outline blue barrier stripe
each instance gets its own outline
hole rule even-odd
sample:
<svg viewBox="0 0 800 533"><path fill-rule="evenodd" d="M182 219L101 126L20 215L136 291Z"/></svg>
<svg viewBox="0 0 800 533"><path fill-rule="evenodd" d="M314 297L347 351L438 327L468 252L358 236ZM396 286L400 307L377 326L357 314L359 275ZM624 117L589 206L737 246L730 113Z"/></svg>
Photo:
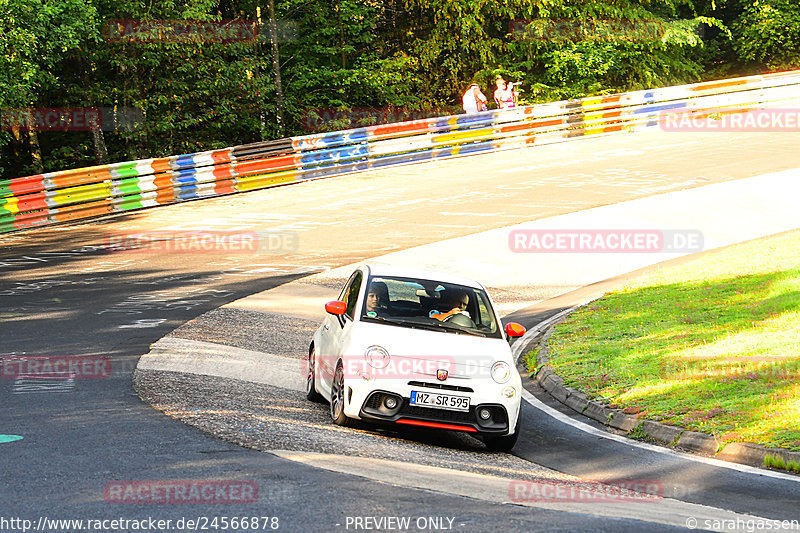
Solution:
<svg viewBox="0 0 800 533"><path fill-rule="evenodd" d="M346 148L339 148L320 150L314 152L302 154L299 158L301 164L313 163L316 164L323 164L327 162L333 162L345 159L352 159L362 157L366 157L369 153L368 144L361 144L354 146L350 146Z"/></svg>
<svg viewBox="0 0 800 533"><path fill-rule="evenodd" d="M324 177L369 169L369 165L367 161L362 161L357 163L352 163L340 165L333 165L329 167L307 170L303 170L298 180L301 180Z"/></svg>
<svg viewBox="0 0 800 533"><path fill-rule="evenodd" d="M640 114L649 113L666 110L686 108L688 103L683 102L681 103L677 103L661 105L648 105L642 109L638 109L634 110L634 114Z"/></svg>
<svg viewBox="0 0 800 533"><path fill-rule="evenodd" d="M479 126L493 124L496 118L495 113L487 114L458 115L453 117L447 117L437 120L432 124L432 128L434 131L445 130L456 130L467 129L463 126Z"/></svg>
<svg viewBox="0 0 800 533"><path fill-rule="evenodd" d="M489 140L460 146L458 152L459 154L479 152L482 151L491 150L495 148L495 140Z"/></svg>
<svg viewBox="0 0 800 533"><path fill-rule="evenodd" d="M201 198L193 191L181 191L175 196L179 200L193 200Z"/></svg>
<svg viewBox="0 0 800 533"><path fill-rule="evenodd" d="M196 173L196 169L185 169L173 173L173 183L180 184L190 184L197 183Z"/></svg>
<svg viewBox="0 0 800 533"><path fill-rule="evenodd" d="M387 156L375 157L371 157L369 162L371 167L378 168L396 164L431 160L433 157L432 149L429 148L421 151L399 154L394 154Z"/></svg>
<svg viewBox="0 0 800 533"><path fill-rule="evenodd" d="M309 150L315 150L319 148L332 148L359 142L365 142L369 140L369 131L365 127L349 131L345 133L341 132L334 132L303 137L296 137L291 139L294 141L309 145L301 148L302 151Z"/></svg>
<svg viewBox="0 0 800 533"><path fill-rule="evenodd" d="M181 169L192 168L195 166L194 156L195 154L178 155L172 163L173 168L177 169Z"/></svg>

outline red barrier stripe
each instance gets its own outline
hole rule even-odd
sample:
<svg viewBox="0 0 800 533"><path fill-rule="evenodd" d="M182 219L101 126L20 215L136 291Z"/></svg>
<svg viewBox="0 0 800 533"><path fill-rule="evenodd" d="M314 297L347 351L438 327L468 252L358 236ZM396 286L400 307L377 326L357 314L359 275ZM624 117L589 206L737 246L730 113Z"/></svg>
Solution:
<svg viewBox="0 0 800 533"><path fill-rule="evenodd" d="M35 211L41 209L48 209L48 207L45 199L47 195L43 192L38 192L40 193L31 194L18 197L17 207L20 212Z"/></svg>
<svg viewBox="0 0 800 533"><path fill-rule="evenodd" d="M418 123L420 122L411 122L407 123L400 123L382 126L375 126L370 132L370 137L374 138L395 136L401 134L426 133L429 129L430 122Z"/></svg>
<svg viewBox="0 0 800 533"><path fill-rule="evenodd" d="M288 155L280 156L268 158L245 161L238 161L234 164L237 175L243 176L256 174L268 171L288 170L297 168L298 164L297 154L290 154Z"/></svg>
<svg viewBox="0 0 800 533"><path fill-rule="evenodd" d="M48 220L46 211L35 211L37 212L23 213L18 213L15 217L14 227L18 229L22 229L47 223Z"/></svg>
<svg viewBox="0 0 800 533"><path fill-rule="evenodd" d="M231 149L222 149L224 150L219 150L212 152L211 156L214 164L226 163L232 161L231 154Z"/></svg>
<svg viewBox="0 0 800 533"><path fill-rule="evenodd" d="M213 176L218 180L234 177L233 165L229 163L225 163L214 167L212 171Z"/></svg>
<svg viewBox="0 0 800 533"><path fill-rule="evenodd" d="M421 426L442 429L472 432L478 432L474 427L464 426L457 425L423 421L403 419L399 419L395 423L410 425Z"/></svg>
<svg viewBox="0 0 800 533"><path fill-rule="evenodd" d="M226 194L233 193L237 192L235 188L235 181L232 179L223 179L225 180L216 181L214 186L215 194Z"/></svg>
<svg viewBox="0 0 800 533"><path fill-rule="evenodd" d="M44 191L44 185L43 180L44 176L40 174L41 175L36 175L18 178L12 178L9 184L9 188L14 195L19 195L37 192Z"/></svg>

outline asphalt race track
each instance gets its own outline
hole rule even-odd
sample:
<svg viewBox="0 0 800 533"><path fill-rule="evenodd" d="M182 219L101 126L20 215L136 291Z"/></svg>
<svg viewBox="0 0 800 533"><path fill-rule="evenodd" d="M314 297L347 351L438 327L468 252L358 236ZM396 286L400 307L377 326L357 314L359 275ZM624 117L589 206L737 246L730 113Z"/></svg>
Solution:
<svg viewBox="0 0 800 533"><path fill-rule="evenodd" d="M427 530L488 531L510 531L628 531L685 529L640 519L518 505L461 496L388 479L367 479L344 470L230 444L169 417L139 399L131 384L133 368L150 345L184 323L235 300L329 268L439 240L655 194L800 167L793 134L675 134L657 132L596 139L361 174L151 210L74 225L47 228L0 237L0 285L3 356L110 357L111 372L102 379L46 379L2 374L0 435L20 435L22 440L0 443L4 484L0 489L0 531L21 531L23 519L45 531L75 531L82 527L45 526L53 519L192 519L221 517L277 517L280 531L355 531L354 517L441 517L423 522ZM347 446L357 456L359 442L375 457L428 464L430 475L455 466L479 473L520 472L534 479L566 479L573 475L603 481L638 476L644 471L673 491L664 496L710 507L773 519L799 520L800 485L794 481L739 472L594 437L524 405L525 430L513 455L487 454L476 443L451 435L436 436L435 447L421 435L378 435L368 431L333 435L322 451L335 455ZM158 229L191 230L262 232L291 238L257 253L167 253L156 250L109 251L108 243L123 232ZM198 480L251 480L258 488L258 502L130 505L109 501L106 488L115 481ZM263 410L280 404L289 410L291 397L278 390L223 380L203 381L181 374L174 382L215 409L220 398L261 396ZM332 433L323 406L309 412L309 435ZM302 326L265 323L256 325L268 335L302 335ZM253 332L257 328L228 315L226 329ZM285 444L282 449L317 450L311 446Z"/></svg>

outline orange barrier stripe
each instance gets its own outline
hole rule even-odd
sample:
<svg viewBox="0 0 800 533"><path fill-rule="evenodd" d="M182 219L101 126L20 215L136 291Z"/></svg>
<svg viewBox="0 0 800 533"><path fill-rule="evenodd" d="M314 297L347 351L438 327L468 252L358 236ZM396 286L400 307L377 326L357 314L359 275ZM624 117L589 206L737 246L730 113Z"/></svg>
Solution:
<svg viewBox="0 0 800 533"><path fill-rule="evenodd" d="M690 89L693 91L706 91L711 89L715 89L725 87L729 87L739 85L746 85L751 82L751 80L745 79L734 79L736 80L731 80L719 82L713 82L699 85Z"/></svg>
<svg viewBox="0 0 800 533"><path fill-rule="evenodd" d="M57 221L67 221L106 214L113 213L111 199L105 199L100 201L61 207L58 208L58 212L54 213L53 218Z"/></svg>
<svg viewBox="0 0 800 533"><path fill-rule="evenodd" d="M171 170L170 161L169 156L164 158L159 158L152 161L151 166L153 173L157 173L166 172Z"/></svg>
<svg viewBox="0 0 800 533"><path fill-rule="evenodd" d="M68 171L50 178L56 188L68 187L81 185L95 183L111 179L110 169L107 167L92 167L85 169L79 169L79 171Z"/></svg>
<svg viewBox="0 0 800 533"><path fill-rule="evenodd" d="M156 202L162 205L174 203L175 199L173 185L171 179L171 173L163 173L158 175L153 181L153 182L156 187Z"/></svg>

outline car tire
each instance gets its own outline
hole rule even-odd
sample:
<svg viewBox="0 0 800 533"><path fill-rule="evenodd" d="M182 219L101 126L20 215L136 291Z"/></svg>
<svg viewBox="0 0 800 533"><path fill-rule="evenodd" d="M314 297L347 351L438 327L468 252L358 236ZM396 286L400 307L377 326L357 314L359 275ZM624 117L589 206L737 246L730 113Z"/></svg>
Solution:
<svg viewBox="0 0 800 533"><path fill-rule="evenodd" d="M315 387L316 360L315 349L312 344L309 350L309 353L307 361L307 371L306 394L307 399L314 402L323 402L324 398L318 393Z"/></svg>
<svg viewBox="0 0 800 533"><path fill-rule="evenodd" d="M511 435L498 437L499 436L484 436L483 439L488 450L495 452L508 452L512 450L518 439L520 431L520 422L518 419L516 429Z"/></svg>
<svg viewBox="0 0 800 533"><path fill-rule="evenodd" d="M330 412L331 418L336 425L346 427L353 425L353 420L345 414L344 409L345 398L344 375L343 367L341 361L337 366L331 388Z"/></svg>

